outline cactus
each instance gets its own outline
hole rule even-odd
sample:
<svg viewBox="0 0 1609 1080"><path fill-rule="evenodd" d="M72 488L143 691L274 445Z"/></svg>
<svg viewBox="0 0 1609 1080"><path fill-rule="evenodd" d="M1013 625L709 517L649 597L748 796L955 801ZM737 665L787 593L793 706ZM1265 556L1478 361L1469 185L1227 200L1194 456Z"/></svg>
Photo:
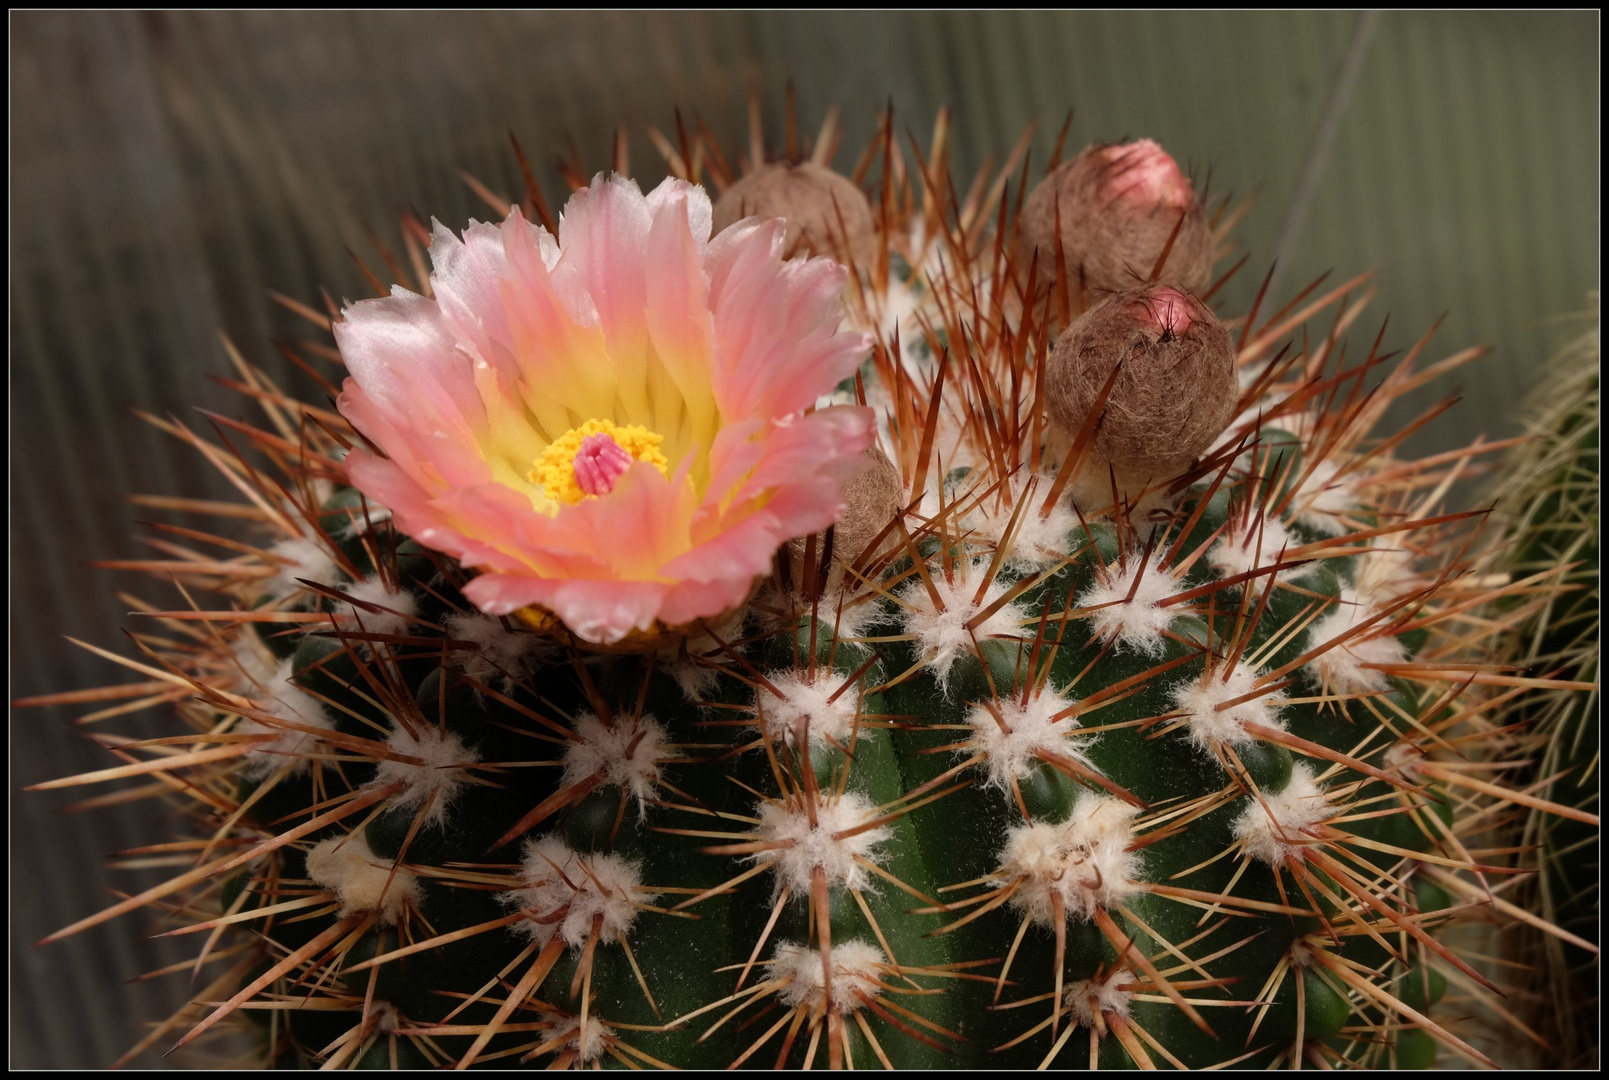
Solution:
<svg viewBox="0 0 1609 1080"><path fill-rule="evenodd" d="M1545 797L1584 812L1595 812L1600 781L1598 707L1599 623L1599 341L1595 294L1588 328L1553 360L1551 369L1528 403L1530 441L1511 452L1492 489L1502 520L1499 548L1503 566L1518 579L1540 575L1565 591L1545 594L1532 605L1508 605L1512 628L1503 646L1509 657L1535 672L1582 683L1519 700L1506 707L1503 720L1521 733L1516 751L1533 765L1517 781ZM1562 933L1544 933L1533 927L1511 938L1513 959L1548 972L1543 994L1536 997L1526 1017L1551 1048L1544 1066L1596 1068L1598 1059L1597 948L1599 943L1598 840L1596 830L1577 820L1532 811L1510 841L1534 851L1541 873L1522 881L1515 900L1538 912Z"/></svg>
<svg viewBox="0 0 1609 1080"><path fill-rule="evenodd" d="M1438 1058L1490 1064L1439 998L1493 1001L1498 988L1437 936L1515 867L1467 843L1506 801L1586 816L1490 782L1462 766L1488 699L1552 684L1499 665L1480 609L1508 588L1469 573L1473 514L1443 511L1442 496L1482 447L1419 461L1396 458L1400 435L1376 430L1390 401L1459 359L1419 367L1429 336L1401 354L1345 346L1366 277L1222 319L1205 275L1235 213L1206 205L1160 147L1092 148L1028 193L1016 179L1026 145L956 198L942 115L927 159L906 160L887 117L853 177L833 175L827 130L808 161L771 162L757 145L740 180L708 134L665 153L673 175L716 188L713 221L787 215L792 275L840 258L845 317L870 343L833 398L875 408L876 443L837 479L845 504L834 526L789 540L738 607L609 633L548 604L488 602L490 574L444 552L438 529L374 498L375 429L348 387L339 412L295 399L241 359L241 388L263 408L265 427L231 420L215 445L176 421L158 421L234 481L255 534L206 536L149 569L184 587L182 603L146 612L128 698L176 699L184 736L116 746L124 765L45 787L138 776L162 781L192 823L186 871L52 937L149 905L170 910L201 941L195 1002L147 1037L188 1043L249 1016L273 1065L392 1067L529 1063L556 1066L1421 1066ZM645 432L613 424L578 431L556 475L537 457L529 482L575 504L678 467ZM351 308L333 318L300 308L360 374ZM440 277L409 282L422 306L475 300ZM431 233L409 219L403 237L417 267ZM441 231L436 261L482 256ZM555 224L533 184L523 218ZM316 342L301 349L310 371L335 351ZM99 689L34 702L105 700Z"/></svg>

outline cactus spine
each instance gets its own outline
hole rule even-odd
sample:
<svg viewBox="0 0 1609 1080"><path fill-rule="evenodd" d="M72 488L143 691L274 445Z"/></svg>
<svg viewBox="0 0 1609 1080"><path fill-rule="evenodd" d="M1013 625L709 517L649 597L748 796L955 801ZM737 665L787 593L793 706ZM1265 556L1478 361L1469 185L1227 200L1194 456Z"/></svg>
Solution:
<svg viewBox="0 0 1609 1080"><path fill-rule="evenodd" d="M1537 794L1589 814L1596 813L1601 780L1598 682L1599 660L1599 337L1595 294L1588 328L1552 360L1550 373L1531 394L1527 431L1534 439L1511 452L1492 488L1502 523L1500 549L1504 566L1517 579L1540 577L1554 587L1529 605L1509 603L1504 614L1514 622L1504 644L1508 657L1532 672L1576 683L1512 702L1502 718L1518 731L1516 755L1531 763L1523 780ZM1545 1066L1596 1068L1598 1057L1599 848L1597 830L1581 821L1532 810L1510 841L1535 853L1539 873L1522 881L1515 898L1565 934L1549 934L1530 927L1512 938L1514 958L1548 972L1543 994L1533 998L1528 1018L1551 1048L1539 1062Z"/></svg>
<svg viewBox="0 0 1609 1080"><path fill-rule="evenodd" d="M245 489L259 534L224 558L182 555L158 571L188 586L195 603L149 614L162 629L135 636L187 696L188 746L120 747L181 794L207 842L193 869L62 934L141 905L184 899L184 927L232 967L179 1024L184 1044L244 1015L262 1018L266 1059L282 1065L832 1066L1425 1065L1437 1057L1486 1064L1439 997L1489 997L1488 979L1438 939L1438 929L1507 867L1462 842L1506 791L1459 767L1485 694L1535 686L1494 663L1478 612L1493 586L1466 573L1469 515L1443 511L1445 487L1479 450L1407 462L1377 425L1388 402L1423 379L1424 339L1402 355L1344 348L1361 279L1220 322L1205 275L1232 214L1204 206L1161 148L1085 152L1095 178L1029 195L1018 226L1020 152L954 198L941 116L928 161L904 158L888 117L860 172L806 198L796 242L856 262L846 304L878 344L840 394L880 412L883 480L855 487L839 527L792 543L747 606L729 616L592 650L549 619L485 616L464 598L465 568L412 539L348 484L340 461L357 436L341 416L285 395L254 367L241 372L268 425L236 427L253 458L170 425ZM702 160L717 191L742 187L713 144L668 158L675 172ZM1124 240L1124 220L1144 225L1133 254L1085 249ZM1190 281L1168 267L1187 234ZM550 217L533 189L526 216Z"/></svg>

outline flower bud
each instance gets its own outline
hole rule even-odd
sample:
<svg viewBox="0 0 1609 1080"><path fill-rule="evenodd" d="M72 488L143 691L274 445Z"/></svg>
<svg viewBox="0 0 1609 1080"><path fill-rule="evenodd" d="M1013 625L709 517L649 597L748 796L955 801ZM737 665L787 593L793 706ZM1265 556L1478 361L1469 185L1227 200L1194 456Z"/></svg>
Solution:
<svg viewBox="0 0 1609 1080"><path fill-rule="evenodd" d="M747 217L783 217L787 223L784 244L784 259L804 254L851 260L857 265L869 265L876 252L876 234L871 209L865 195L850 180L822 166L809 162L794 165L778 163L763 165L728 188L713 205L713 226L716 233Z"/></svg>
<svg viewBox="0 0 1609 1080"><path fill-rule="evenodd" d="M1041 181L1027 197L1020 216L1017 255L1024 276L1031 259L1037 258L1037 280L1046 284L1064 274L1075 290L1080 279L1092 303L1106 293L1130 290L1149 281L1171 236L1175 238L1157 280L1197 294L1210 284L1213 255L1213 236L1192 187L1171 156L1151 139L1131 143L1089 147ZM1059 214L1063 269L1056 266L1056 225Z"/></svg>
<svg viewBox="0 0 1609 1080"><path fill-rule="evenodd" d="M818 534L815 558L818 582L822 579L819 567L828 565L824 595L834 595L846 586L844 566L852 565L877 538L904 507L906 501L903 481L899 470L875 444L863 452L868 467L844 486L845 506L834 527L832 551L827 552L824 540L825 534ZM815 591L815 582L804 582L806 536L788 541L787 550L794 589L808 596ZM880 549L887 552L893 543L885 533ZM847 583L852 587L856 582L851 578Z"/></svg>
<svg viewBox="0 0 1609 1080"><path fill-rule="evenodd" d="M1089 478L1105 488L1108 465L1123 488L1167 480L1187 470L1221 433L1233 415L1239 391L1235 370L1235 354L1228 332L1208 307L1196 298L1170 286L1148 286L1108 297L1083 314L1059 337L1050 356L1046 374L1047 401L1051 416L1068 440L1076 440L1115 366L1122 364L1088 447L1087 459L1100 475Z"/></svg>

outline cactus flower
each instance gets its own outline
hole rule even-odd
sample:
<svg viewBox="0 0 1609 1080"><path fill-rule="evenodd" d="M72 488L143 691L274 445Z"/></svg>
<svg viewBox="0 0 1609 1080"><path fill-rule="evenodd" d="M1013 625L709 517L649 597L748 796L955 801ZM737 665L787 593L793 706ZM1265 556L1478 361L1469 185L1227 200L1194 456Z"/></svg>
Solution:
<svg viewBox="0 0 1609 1080"><path fill-rule="evenodd" d="M556 239L514 210L502 224L472 224L460 239L437 223L432 248L432 297L394 288L390 296L350 304L335 335L350 372L339 401L341 411L381 454L355 448L346 461L351 483L390 510L405 533L479 571L463 592L489 615L520 613L539 623L551 613L583 640L610 645L632 633L717 615L742 603L782 542L831 525L874 433L871 410L849 406L808 411L865 359L867 337L839 330L844 269L827 258L783 261L784 222L749 218L711 239L712 205L702 188L668 179L646 197L632 180L601 174L566 205Z"/></svg>

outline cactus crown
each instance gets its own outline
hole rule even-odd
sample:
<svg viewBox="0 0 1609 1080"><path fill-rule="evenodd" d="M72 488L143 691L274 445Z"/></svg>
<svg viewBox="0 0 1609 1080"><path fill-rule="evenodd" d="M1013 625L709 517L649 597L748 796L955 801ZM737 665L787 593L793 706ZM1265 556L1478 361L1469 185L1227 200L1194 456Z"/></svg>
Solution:
<svg viewBox="0 0 1609 1080"><path fill-rule="evenodd" d="M1433 1004L1447 986L1484 1001L1494 984L1437 935L1509 868L1477 842L1495 806L1516 798L1465 761L1490 729L1482 700L1535 684L1490 662L1485 604L1502 583L1470 573L1469 515L1445 512L1440 499L1480 449L1411 462L1377 426L1389 401L1422 381L1427 339L1402 354L1345 348L1363 278L1220 319L1206 273L1227 245L1228 200L1207 208L1155 143L1136 150L1172 200L1075 202L1110 187L1122 153L1087 151L1030 194L1016 189L1022 150L955 200L941 116L929 161L908 160L887 120L857 173L809 188L801 244L852 262L845 303L876 345L837 397L878 411L880 451L836 528L792 542L741 610L593 649L538 611L488 617L463 595L472 575L352 487L341 462L360 437L341 416L282 393L259 368L241 367L267 425L235 424L223 448L170 424L249 494L253 544L217 561L185 552L159 571L190 586L195 605L148 613L163 628L134 635L183 696L188 745L120 746L120 755L168 783L206 841L193 869L62 934L144 904L172 905L228 970L171 1029L189 1043L225 1020L262 1016L267 1058L277 1064L834 1065L1423 1065L1440 1049L1484 1065L1478 1037ZM674 172L786 215L790 188L757 147L741 180L710 140L667 157ZM1101 246L1122 235L1125 211L1149 264ZM1092 295L1087 271L1134 273ZM580 499L608 489L576 465ZM430 241L420 222L405 222L409 253ZM525 216L553 219L533 187Z"/></svg>

